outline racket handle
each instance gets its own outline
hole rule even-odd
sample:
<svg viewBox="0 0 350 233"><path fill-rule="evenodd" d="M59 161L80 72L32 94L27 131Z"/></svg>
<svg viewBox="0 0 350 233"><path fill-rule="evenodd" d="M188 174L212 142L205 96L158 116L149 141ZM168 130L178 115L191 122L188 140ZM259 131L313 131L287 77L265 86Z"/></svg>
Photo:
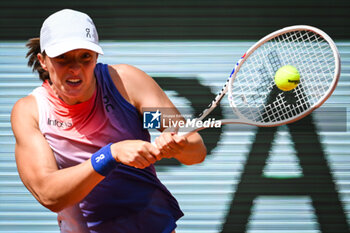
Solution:
<svg viewBox="0 0 350 233"><path fill-rule="evenodd" d="M200 130L201 129L194 129L196 130L186 131L179 131L177 134L177 135L182 136L183 136L187 137L196 132Z"/></svg>
<svg viewBox="0 0 350 233"><path fill-rule="evenodd" d="M185 131L179 131L178 130L177 135L187 137L196 132L204 128L195 128L197 129L192 129L194 130L190 131L188 129ZM156 147L158 146L154 143L156 142L152 142L151 144Z"/></svg>

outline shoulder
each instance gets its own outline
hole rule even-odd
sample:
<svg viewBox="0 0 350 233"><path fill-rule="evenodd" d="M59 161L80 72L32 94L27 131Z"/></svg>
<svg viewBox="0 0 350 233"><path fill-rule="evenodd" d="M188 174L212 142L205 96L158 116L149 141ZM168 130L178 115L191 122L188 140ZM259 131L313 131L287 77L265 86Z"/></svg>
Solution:
<svg viewBox="0 0 350 233"><path fill-rule="evenodd" d="M12 126L19 124L24 124L28 123L31 125L38 125L38 109L35 97L33 95L29 95L27 96L22 98L17 101L14 105L12 109L11 116L11 122Z"/></svg>
<svg viewBox="0 0 350 233"><path fill-rule="evenodd" d="M139 81L144 81L142 82L150 81L151 77L141 70L131 65L125 64L118 64L116 65L109 65L108 68L110 73L113 80L113 82L116 78L120 78L120 81L127 83L133 83Z"/></svg>
<svg viewBox="0 0 350 233"><path fill-rule="evenodd" d="M23 111L23 114L34 115L37 113L37 105L35 97L33 95L29 95L20 99L15 103L13 108L12 110L12 114L16 114Z"/></svg>
<svg viewBox="0 0 350 233"><path fill-rule="evenodd" d="M152 99L153 96L158 96L162 91L158 84L154 81L152 77L151 77L143 71L131 65L123 64L119 64L117 65L109 65L108 69L112 79L119 92L121 93L123 97L138 109L140 109L146 99Z"/></svg>

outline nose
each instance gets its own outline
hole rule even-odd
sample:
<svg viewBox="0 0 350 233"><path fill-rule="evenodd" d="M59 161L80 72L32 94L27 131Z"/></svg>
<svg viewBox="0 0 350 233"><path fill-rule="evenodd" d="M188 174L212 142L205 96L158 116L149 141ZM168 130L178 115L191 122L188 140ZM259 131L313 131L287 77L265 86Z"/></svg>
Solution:
<svg viewBox="0 0 350 233"><path fill-rule="evenodd" d="M69 70L71 73L71 74L75 75L75 76L79 74L81 69L81 64L77 61L73 60L69 65Z"/></svg>

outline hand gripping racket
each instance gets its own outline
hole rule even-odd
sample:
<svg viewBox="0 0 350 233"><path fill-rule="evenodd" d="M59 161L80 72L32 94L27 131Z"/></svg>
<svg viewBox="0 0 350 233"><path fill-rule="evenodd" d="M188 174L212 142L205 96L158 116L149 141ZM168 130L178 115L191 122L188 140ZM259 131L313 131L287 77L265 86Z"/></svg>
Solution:
<svg viewBox="0 0 350 233"><path fill-rule="evenodd" d="M320 106L327 100L334 90L337 84L340 73L340 59L338 51L332 39L324 32L314 27L302 25L297 25L284 28L276 31L264 37L252 46L242 57L236 64L231 74L220 92L210 104L195 121L201 121L218 105L226 93L228 93L229 102L233 112L238 118L234 119L227 119L219 120L222 125L227 124L235 124L239 123L264 127L270 127L282 125L296 121L304 117ZM282 91L277 88L274 81L274 77L277 70L284 65L292 65L298 69L300 76L300 82L298 86L290 91ZM179 135L186 135L203 129L207 127L190 128L180 129Z"/></svg>

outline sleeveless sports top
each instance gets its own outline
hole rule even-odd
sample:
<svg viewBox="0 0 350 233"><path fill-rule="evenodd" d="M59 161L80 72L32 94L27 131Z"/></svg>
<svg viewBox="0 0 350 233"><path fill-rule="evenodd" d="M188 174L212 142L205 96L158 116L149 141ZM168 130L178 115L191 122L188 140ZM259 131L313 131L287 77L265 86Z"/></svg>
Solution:
<svg viewBox="0 0 350 233"><path fill-rule="evenodd" d="M99 63L95 66L96 89L93 95L88 101L74 105L68 105L56 96L47 81L40 87L36 88L31 94L35 96L37 102L39 114L39 127L53 151L59 168L61 169L76 165L90 158L92 154L108 143L136 139L150 141L150 136L147 130L143 129L141 117L136 108L123 98L113 83L108 70L108 65ZM144 169L137 169L119 163L117 167L88 194L81 202L58 213L58 220L61 232L135 233L170 233L176 226L176 221L183 215L176 200L158 179L153 165Z"/></svg>

